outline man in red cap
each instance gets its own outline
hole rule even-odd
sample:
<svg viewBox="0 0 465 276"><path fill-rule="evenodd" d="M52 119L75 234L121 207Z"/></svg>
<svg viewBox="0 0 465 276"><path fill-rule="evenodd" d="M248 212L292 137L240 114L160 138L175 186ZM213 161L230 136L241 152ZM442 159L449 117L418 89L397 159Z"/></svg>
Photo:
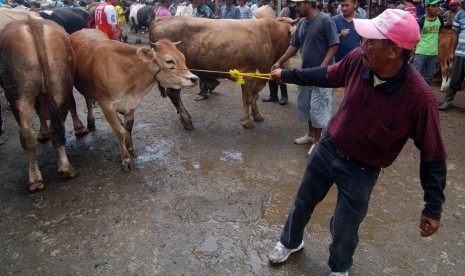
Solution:
<svg viewBox="0 0 465 276"><path fill-rule="evenodd" d="M306 169L294 202L279 241L269 255L270 263L280 263L286 261L289 255L303 248L303 239L304 231L317 204L323 200L334 182L338 190L336 208L330 224L331 238L329 264L331 275L349 275L348 271L353 263L353 256L358 243L358 229L368 210L369 200L380 171L393 163L410 137L420 152L420 181L423 188L425 205L420 217L419 232L423 238L434 234L439 229L446 181L446 151L441 135L436 98L431 88L417 71L412 69L408 63L409 56L420 38L419 27L415 19L410 13L395 9L387 9L374 19L354 19L355 30L365 39L361 46L348 54L341 62L331 65L305 69L277 69L272 71L272 76L275 80L294 83L301 85L314 85L322 87L345 87L344 98L337 113L330 120L327 130L309 157Z"/></svg>
<svg viewBox="0 0 465 276"><path fill-rule="evenodd" d="M455 16L460 9L459 10L459 6L456 0L450 0L448 5L449 7L449 9L445 12L443 16L444 22L444 27L448 29L452 29L452 24L453 26Z"/></svg>

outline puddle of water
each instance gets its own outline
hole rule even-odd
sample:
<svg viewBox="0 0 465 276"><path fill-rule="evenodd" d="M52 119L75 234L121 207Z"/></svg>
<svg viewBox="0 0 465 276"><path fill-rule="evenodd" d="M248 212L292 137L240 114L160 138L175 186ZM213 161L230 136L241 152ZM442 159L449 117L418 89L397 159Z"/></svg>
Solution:
<svg viewBox="0 0 465 276"><path fill-rule="evenodd" d="M151 162L156 160L158 162L166 162L170 160L170 157L168 153L171 149L171 145L167 140L161 139L154 143L149 144L151 145L146 146L142 152L142 153L137 156L137 162L142 164L145 163Z"/></svg>
<svg viewBox="0 0 465 276"><path fill-rule="evenodd" d="M219 159L224 162L229 161L233 161L241 163L243 162L242 152L231 150L233 151L222 151L222 153Z"/></svg>
<svg viewBox="0 0 465 276"><path fill-rule="evenodd" d="M226 162L229 166L231 162L232 163L236 163L243 164L243 156L241 152L232 150L230 151L223 151L218 155L213 154L205 155L196 155L191 158L186 157L186 159L180 161L184 168L190 171L199 170L205 174L214 169L218 167L224 165L218 162Z"/></svg>
<svg viewBox="0 0 465 276"><path fill-rule="evenodd" d="M265 207L264 217L271 225L284 225L284 224L291 209L299 185L273 185L276 191L269 205ZM325 198L318 204L313 213L311 219L310 224L315 224L323 228L328 227L330 218L333 214L337 198L337 190L334 185L330 190Z"/></svg>

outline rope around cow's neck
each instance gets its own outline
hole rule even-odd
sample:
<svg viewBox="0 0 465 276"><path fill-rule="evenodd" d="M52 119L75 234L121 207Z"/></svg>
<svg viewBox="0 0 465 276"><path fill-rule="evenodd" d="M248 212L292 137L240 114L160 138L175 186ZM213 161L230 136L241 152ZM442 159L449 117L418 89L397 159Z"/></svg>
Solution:
<svg viewBox="0 0 465 276"><path fill-rule="evenodd" d="M232 69L228 72L224 71L206 70L200 69L189 69L185 68L187 69L176 69L179 70L187 70L199 72L213 73L222 74L227 74L231 75L231 77L235 79L235 80L238 85L242 85L245 84L244 76L245 77L263 79L268 80L272 80L271 75L270 73L261 73L257 70L255 73L249 72L240 72L240 71L236 69ZM163 69L169 70L172 68L160 68Z"/></svg>
<svg viewBox="0 0 465 276"><path fill-rule="evenodd" d="M240 72L240 71L236 69L232 69L228 72L222 71L207 70L197 69L188 69L191 71L203 72L212 73L228 74L232 76L231 77L235 79L235 80L238 85L242 85L246 83L245 82L244 77L257 78L259 79L272 80L271 75L270 73L261 73L257 70L255 73L249 72Z"/></svg>

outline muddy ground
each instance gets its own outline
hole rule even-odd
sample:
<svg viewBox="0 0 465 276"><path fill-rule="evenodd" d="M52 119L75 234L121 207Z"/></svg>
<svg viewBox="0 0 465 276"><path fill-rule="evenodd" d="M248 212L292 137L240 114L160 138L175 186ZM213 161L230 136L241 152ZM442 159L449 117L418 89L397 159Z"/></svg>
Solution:
<svg viewBox="0 0 465 276"><path fill-rule="evenodd" d="M38 144L39 164L46 182L45 191L30 194L27 189L28 175L26 157L19 143L18 127L7 107L3 93L0 98L6 117L5 145L0 146L0 270L2 275L309 275L328 275L329 220L335 206L335 188L315 211L305 237L305 247L302 252L292 255L285 265L273 266L268 264L267 255L277 241L305 167L308 147L294 145L293 140L305 133L306 126L296 121L296 86L291 86L288 106L259 102L259 108L265 119L251 131L241 127L241 90L234 82L224 80L207 101L194 102L198 88L182 91L183 100L193 119L195 130L185 131L170 100L161 98L157 88L146 96L137 111L133 137L136 154L135 169L128 173L122 171L115 137L99 108L95 108L97 129L84 138L76 139L69 118L67 122L67 151L69 159L80 174L79 178L63 181L59 177L51 143ZM360 229L360 241L350 273L356 275L462 275L465 270L465 169L465 113L462 108L440 113L443 134L448 151L448 176L442 228L434 237L420 238L418 226L423 194L419 180L419 152L410 141L395 163L382 173L374 190L368 215ZM76 93L82 121L87 117L82 97ZM343 94L334 92L334 112L338 108ZM259 96L264 97L269 93L266 88Z"/></svg>

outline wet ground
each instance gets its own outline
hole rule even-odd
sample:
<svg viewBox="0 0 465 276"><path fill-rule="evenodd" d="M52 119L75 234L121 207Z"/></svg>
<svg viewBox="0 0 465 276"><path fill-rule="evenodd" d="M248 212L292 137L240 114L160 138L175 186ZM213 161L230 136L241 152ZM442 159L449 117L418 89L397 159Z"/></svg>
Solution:
<svg viewBox="0 0 465 276"><path fill-rule="evenodd" d="M193 101L198 88L182 91L183 100L192 117L195 130L185 131L170 101L162 98L156 89L146 96L137 110L133 136L136 155L135 169L128 173L122 171L115 137L99 108L95 108L97 130L80 139L75 138L69 118L67 122L67 151L69 159L80 174L78 178L66 181L60 180L56 166L56 160L50 142L38 146L39 164L46 182L46 190L32 194L27 191L27 161L19 142L18 127L6 106L4 94L0 94L6 117L5 145L0 146L0 270L2 275L309 275L328 275L329 220L335 206L334 189L317 208L305 235L305 247L302 252L292 255L286 264L274 267L268 264L267 255L277 241L305 167L308 147L294 145L293 140L305 133L306 126L297 122L295 86L290 87L290 103L286 106L259 102L259 108L265 120L250 131L241 127L241 95L239 87L231 81L223 81L207 101ZM418 226L423 194L419 180L419 152L410 141L395 163L381 174L373 194L369 212L360 230L360 241L350 275L462 275L465 270L465 150L465 113L462 108L440 113L443 134L448 151L448 177L442 227L434 237L420 238ZM76 93L82 121L86 118L82 97ZM338 109L343 93L334 93L334 110ZM264 97L269 93L266 88L259 96Z"/></svg>

